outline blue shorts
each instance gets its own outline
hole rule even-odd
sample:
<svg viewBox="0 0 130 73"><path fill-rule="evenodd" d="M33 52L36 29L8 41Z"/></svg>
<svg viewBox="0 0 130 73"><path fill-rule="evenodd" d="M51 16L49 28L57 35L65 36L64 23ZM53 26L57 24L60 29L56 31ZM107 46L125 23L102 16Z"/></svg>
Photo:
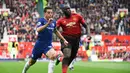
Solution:
<svg viewBox="0 0 130 73"><path fill-rule="evenodd" d="M31 56L33 60L38 60L36 59L41 58L42 54L45 54L45 56L47 52L52 48L52 44L51 43L47 44L43 42L38 42L38 40L35 44L35 45L32 51L32 56Z"/></svg>

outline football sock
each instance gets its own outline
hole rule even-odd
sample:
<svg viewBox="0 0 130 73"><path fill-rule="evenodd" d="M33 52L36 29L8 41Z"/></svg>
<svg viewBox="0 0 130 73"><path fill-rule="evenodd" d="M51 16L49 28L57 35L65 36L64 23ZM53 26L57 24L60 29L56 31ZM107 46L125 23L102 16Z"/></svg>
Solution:
<svg viewBox="0 0 130 73"><path fill-rule="evenodd" d="M23 69L22 73L26 73L27 71L30 67L29 61L27 61Z"/></svg>
<svg viewBox="0 0 130 73"><path fill-rule="evenodd" d="M48 73L53 73L54 71L54 69L55 61L51 60L50 61L48 65Z"/></svg>
<svg viewBox="0 0 130 73"><path fill-rule="evenodd" d="M59 54L58 53L55 65L58 65L63 59L63 57Z"/></svg>
<svg viewBox="0 0 130 73"><path fill-rule="evenodd" d="M75 59L73 59L73 60L69 66L69 68L70 68L74 67Z"/></svg>
<svg viewBox="0 0 130 73"><path fill-rule="evenodd" d="M62 65L62 73L67 73L68 65Z"/></svg>

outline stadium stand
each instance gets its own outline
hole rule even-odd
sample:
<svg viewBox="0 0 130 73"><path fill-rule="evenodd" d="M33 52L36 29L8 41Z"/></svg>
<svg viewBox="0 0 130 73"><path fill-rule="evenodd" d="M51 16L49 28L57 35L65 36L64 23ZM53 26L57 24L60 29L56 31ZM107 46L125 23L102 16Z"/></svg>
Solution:
<svg viewBox="0 0 130 73"><path fill-rule="evenodd" d="M4 29L4 26L6 26L7 34L10 35L18 35L18 41L28 41L32 42L36 40L35 28L32 27L35 27L36 24L35 24L37 20L38 16L37 12L36 11L36 6L35 6L33 1L20 0L20 1L15 0L11 1L15 4L11 7L13 8L12 11L12 12L9 16L5 17L1 16L2 21L1 19L1 21L2 25L1 30ZM1 35L3 32L4 31L1 31Z"/></svg>

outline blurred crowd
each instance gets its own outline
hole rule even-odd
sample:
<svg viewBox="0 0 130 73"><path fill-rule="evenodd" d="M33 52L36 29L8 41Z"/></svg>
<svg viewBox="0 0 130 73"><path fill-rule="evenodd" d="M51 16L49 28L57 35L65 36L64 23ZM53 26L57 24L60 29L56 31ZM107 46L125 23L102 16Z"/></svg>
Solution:
<svg viewBox="0 0 130 73"><path fill-rule="evenodd" d="M120 14L115 13L118 11L118 8L127 8L127 0L79 0L81 1L77 0L69 0L70 5L72 8L76 8L77 12L81 14L83 16L84 16L85 19L87 24L90 28L91 31L89 32L96 34L111 34L109 35L117 34L122 35L126 34L130 34L130 26L129 28L130 23L130 19L127 14L127 16L124 15L124 17L120 17ZM120 23L123 28L119 29L120 25L119 27ZM122 25L121 22L121 21L123 21Z"/></svg>
<svg viewBox="0 0 130 73"><path fill-rule="evenodd" d="M61 17L62 15L61 10L60 12L60 8L64 6L64 5L68 5L72 8L75 8L77 12L78 13L82 15L85 18L87 25L91 28L89 29L91 34L98 34L115 35L129 35L130 33L130 15L126 14L124 16L120 16L120 14L117 14L118 9L121 8L128 8L128 2L129 4L128 0L79 0L81 1L77 0L50 0L50 7L51 5L56 12L55 17L57 19Z"/></svg>
<svg viewBox="0 0 130 73"><path fill-rule="evenodd" d="M2 1L0 1L0 8L2 8Z"/></svg>
<svg viewBox="0 0 130 73"><path fill-rule="evenodd" d="M63 15L60 9L62 7L65 5L69 5L71 8L75 8L78 14L79 12L85 19L87 24L90 28L90 33L93 34L106 34L115 35L113 34L120 35L129 35L130 33L130 16L128 15L124 15L122 18L119 13L118 15L117 12L118 8L128 8L127 1L129 0L48 0L48 5L53 7L54 11L54 18L57 19L63 16ZM34 0L13 0L13 8L11 8L11 14L5 17L1 15L0 16L0 39L2 39L3 38L4 28L6 29L8 34L13 34L18 35L18 41L28 41L32 42L36 40L37 37L36 36L35 28L37 19L39 17Z"/></svg>
<svg viewBox="0 0 130 73"><path fill-rule="evenodd" d="M1 25L0 26L0 30L4 30L5 25L6 26L7 34L10 35L18 35L18 41L22 42L23 41L29 42L33 42L37 39L36 38L35 28L34 28L36 24L37 18L39 17L37 12L36 10L36 6L34 2L35 1L29 1L23 0L17 1L19 0L13 0L13 6L11 10L11 13L7 16L5 16L5 17L1 15L0 18ZM4 31L0 31L1 33L1 35L3 35ZM2 39L4 37L0 38Z"/></svg>

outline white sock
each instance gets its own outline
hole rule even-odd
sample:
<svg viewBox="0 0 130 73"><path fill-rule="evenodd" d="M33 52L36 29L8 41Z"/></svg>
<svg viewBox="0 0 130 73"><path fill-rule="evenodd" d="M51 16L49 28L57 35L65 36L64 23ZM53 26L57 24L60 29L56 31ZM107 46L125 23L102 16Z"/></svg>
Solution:
<svg viewBox="0 0 130 73"><path fill-rule="evenodd" d="M23 69L22 73L26 73L29 68L30 68L29 61L27 61Z"/></svg>
<svg viewBox="0 0 130 73"><path fill-rule="evenodd" d="M69 66L69 68L70 68L74 67L75 59L73 59L73 60Z"/></svg>
<svg viewBox="0 0 130 73"><path fill-rule="evenodd" d="M48 65L48 73L53 73L54 71L55 61L51 60L50 61Z"/></svg>

